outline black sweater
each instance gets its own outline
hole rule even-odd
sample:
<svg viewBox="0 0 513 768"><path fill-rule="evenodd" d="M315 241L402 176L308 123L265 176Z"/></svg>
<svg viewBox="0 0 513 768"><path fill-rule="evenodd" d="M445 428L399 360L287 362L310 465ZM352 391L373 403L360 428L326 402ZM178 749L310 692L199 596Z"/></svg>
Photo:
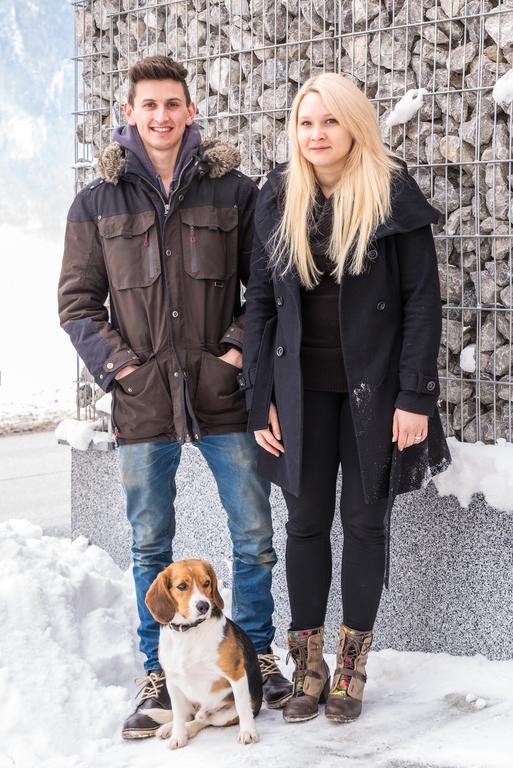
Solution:
<svg viewBox="0 0 513 768"><path fill-rule="evenodd" d="M319 187L312 215L312 222L309 232L310 248L317 267L322 273L316 286L312 289L301 288L302 331L301 362L304 388L318 391L347 392L347 384L342 353L338 305L339 285L331 274L335 266L329 258L328 253L332 227L332 198L326 199Z"/></svg>

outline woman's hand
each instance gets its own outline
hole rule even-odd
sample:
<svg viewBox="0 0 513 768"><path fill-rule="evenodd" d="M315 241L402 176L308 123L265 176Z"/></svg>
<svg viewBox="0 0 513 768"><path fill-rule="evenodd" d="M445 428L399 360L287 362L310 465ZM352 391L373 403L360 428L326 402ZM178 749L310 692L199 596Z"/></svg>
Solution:
<svg viewBox="0 0 513 768"><path fill-rule="evenodd" d="M269 427L263 430L258 430L254 432L255 438L258 444L259 445L274 456L279 457L280 453L284 453L284 446L279 442L281 439L281 433L276 406L272 402L269 411L269 415L268 419Z"/></svg>
<svg viewBox="0 0 513 768"><path fill-rule="evenodd" d="M393 424L393 431L392 442L397 442L398 448L401 451L406 448L419 443L426 439L428 431L428 417L398 409L394 411Z"/></svg>

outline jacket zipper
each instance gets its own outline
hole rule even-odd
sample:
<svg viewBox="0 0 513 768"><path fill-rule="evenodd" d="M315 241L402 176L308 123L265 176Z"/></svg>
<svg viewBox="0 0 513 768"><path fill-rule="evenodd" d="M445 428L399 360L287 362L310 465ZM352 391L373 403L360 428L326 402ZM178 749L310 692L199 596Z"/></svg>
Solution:
<svg viewBox="0 0 513 768"><path fill-rule="evenodd" d="M171 324L168 316L167 320L168 336L171 349L179 365L182 375L182 380L183 384L182 391L182 410L184 415L185 429L180 438L180 443L191 442L191 437L188 431L187 418L188 412L185 403L186 372L184 372L182 364L177 352L174 342ZM164 210L164 220L161 229L161 236L162 250L164 253L164 248L165 228L171 207L171 203L166 201L159 189L143 176L139 176L145 184L155 191L162 203ZM184 172L191 164L194 158L190 158L181 170L174 194L176 196L180 190L180 185ZM162 265L163 273L167 295L170 297L170 293L169 280L166 267L166 260L162 259Z"/></svg>

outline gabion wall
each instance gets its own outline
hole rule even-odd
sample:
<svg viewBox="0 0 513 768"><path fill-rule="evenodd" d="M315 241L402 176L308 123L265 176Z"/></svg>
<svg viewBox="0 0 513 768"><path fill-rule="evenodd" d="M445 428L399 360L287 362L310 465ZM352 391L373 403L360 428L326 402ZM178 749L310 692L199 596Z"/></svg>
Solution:
<svg viewBox="0 0 513 768"><path fill-rule="evenodd" d="M77 189L94 176L93 160L110 139L111 130L122 123L122 105L127 96L127 68L143 55L168 54L187 65L192 96L198 107L198 121L207 133L218 135L238 145L242 156L241 169L257 181L276 163L286 160L286 125L289 106L300 84L314 73L336 70L350 77L375 103L386 143L405 160L427 197L444 214L435 232L444 307L443 337L439 360L442 389L440 405L447 433L465 441L512 439L512 242L512 112L506 86L500 106L491 95L496 81L513 67L513 0L498 3L491 0L338 0L183 0L160 2L141 0L86 0L76 3L76 167ZM409 89L425 89L422 107L405 123L388 127L388 118Z"/></svg>

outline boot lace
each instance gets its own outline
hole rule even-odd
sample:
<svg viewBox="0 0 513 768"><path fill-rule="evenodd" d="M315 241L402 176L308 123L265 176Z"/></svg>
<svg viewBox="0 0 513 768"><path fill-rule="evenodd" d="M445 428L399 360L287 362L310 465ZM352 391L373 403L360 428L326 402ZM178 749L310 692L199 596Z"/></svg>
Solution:
<svg viewBox="0 0 513 768"><path fill-rule="evenodd" d="M143 677L135 678L135 683L139 688L137 695L140 695L140 703L148 699L155 698L159 699L159 694L165 683L165 678L163 673L158 672L156 673L151 673Z"/></svg>
<svg viewBox="0 0 513 768"><path fill-rule="evenodd" d="M286 658L286 664L291 657L295 665L295 670L293 674L293 696L304 695L303 689L307 668L307 657L308 653L306 637L304 640L299 640L289 651Z"/></svg>
<svg viewBox="0 0 513 768"><path fill-rule="evenodd" d="M362 642L354 638L346 637L346 641L342 650L337 656L337 665L335 675L339 676L333 692L335 692L339 695L344 696L348 696L348 688L351 681L351 676L347 674L343 674L343 669L347 669L354 670L356 659L360 652L362 647Z"/></svg>
<svg viewBox="0 0 513 768"><path fill-rule="evenodd" d="M258 657L262 678L270 675L281 674L280 670L277 664L279 660L278 656L271 653L258 653Z"/></svg>

